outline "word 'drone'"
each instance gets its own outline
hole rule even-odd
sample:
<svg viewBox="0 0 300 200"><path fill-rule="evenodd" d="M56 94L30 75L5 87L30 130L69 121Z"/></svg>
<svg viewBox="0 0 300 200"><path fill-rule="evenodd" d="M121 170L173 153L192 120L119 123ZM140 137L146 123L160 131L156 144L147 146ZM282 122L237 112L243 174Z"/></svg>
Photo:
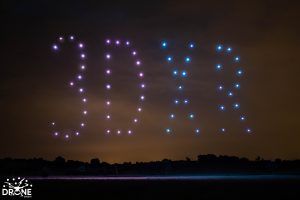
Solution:
<svg viewBox="0 0 300 200"><path fill-rule="evenodd" d="M142 123L141 116L144 112L144 103L146 100L145 91L147 87L145 80L145 73L143 67L147 66L141 58L139 52L129 40L107 39L102 43L105 48L105 52L102 58L104 63L102 70L102 75L105 81L104 87L105 91L103 95L104 100L103 107L104 112L101 118L104 120L106 128L102 132L107 135L112 134L120 135L122 134L131 135L135 132L137 124ZM176 57L171 54L168 41L161 41L157 46L164 55L163 65L168 65L170 70L169 72L170 76L175 82L173 90L174 96L169 102L170 111L167 116L162 116L168 121L166 126L163 129L165 133L170 134L175 133L174 127L179 117L190 122L190 127L197 136L201 133L201 120L199 120L198 113L194 112L191 104L194 101L185 93L189 89L186 83L192 72L188 66L195 60L189 55L197 47L195 43L191 42L186 44L183 58ZM55 53L61 51L64 44L67 43L74 45L78 55L78 64L77 71L72 80L67 81L68 86L77 93L82 106L78 113L80 120L75 127L61 128L62 124L52 119L51 126L53 130L52 134L56 137L68 139L72 137L78 137L87 125L88 105L89 101L86 95L86 89L85 85L87 66L86 61L88 57L86 53L86 45L74 36L71 35L66 37L60 36L56 42L52 45L52 49ZM133 98L135 107L132 110L124 123L116 128L116 114L111 111L114 104L113 96L111 91L114 89L114 78L118 72L115 67L116 63L114 61L115 53L119 51L126 52L126 59L131 62L132 71L134 71L133 81L138 95ZM215 91L224 98L224 101L214 107L221 113L230 110L237 113L239 122L243 124L243 131L246 133L252 133L252 129L246 126L247 116L242 112L241 105L236 99L241 88L241 81L244 74L244 69L239 66L241 58L237 55L233 55L233 51L232 47L219 44L214 47L217 54L224 57L232 62L233 68L232 74L233 79L229 84L221 78L215 86ZM212 68L218 75L222 75L226 69L222 62L217 62ZM218 127L219 133L225 133L227 130L225 126ZM225 97L226 101L231 103L225 103ZM177 110L183 110L183 113Z"/></svg>

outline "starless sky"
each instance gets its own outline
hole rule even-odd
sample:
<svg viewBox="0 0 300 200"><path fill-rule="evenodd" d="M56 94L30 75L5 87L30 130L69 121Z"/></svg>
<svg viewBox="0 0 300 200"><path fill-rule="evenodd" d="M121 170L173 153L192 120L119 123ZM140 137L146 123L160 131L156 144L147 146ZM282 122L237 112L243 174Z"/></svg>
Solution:
<svg viewBox="0 0 300 200"><path fill-rule="evenodd" d="M71 159L88 160L96 156L108 162L139 161L160 160L164 158L183 159L187 156L193 158L200 154L234 155L252 158L259 156L269 159L279 158L288 159L300 158L300 137L299 80L300 66L299 57L300 47L299 33L300 5L298 1L193 1L140 1L136 2L88 1L1 1L1 71L0 98L1 108L0 157L28 158L37 157L52 159L59 155ZM104 41L107 37L123 39L129 38L140 54L145 72L147 86L146 99L142 120L134 134L130 136L104 135L105 126L103 104L105 100L103 71L105 67L103 59L105 51ZM178 120L181 130L168 136L164 131L169 107L169 101L174 95L174 81L163 57L165 53L160 49L160 43L164 38L173 44L172 51L175 58L180 58L189 54L192 58L191 75L187 82L188 92L193 102L192 109L200 119L201 134L197 136L190 130L187 122ZM221 115L215 108L221 99L217 94L215 89L217 82L214 66L219 61L214 51L217 43L231 46L241 57L245 75L241 81L242 87L238 98L248 119L247 123L253 130L252 135L246 134L233 112L229 111ZM86 78L84 82L87 91L89 113L86 128L79 137L67 141L60 138L54 138L49 123L54 119L66 127L71 126L77 120L79 111L78 96L66 84L75 75L78 64L75 49L71 45L57 54L51 50L51 45L61 35L65 35L73 34L86 44L87 66ZM133 89L128 89L126 83L132 78L120 72L119 76L113 76L121 88L110 94L115 98L114 111L125 117L132 115L135 103L130 100L138 92ZM189 41L194 41L197 47L191 54L181 46ZM115 60L116 65L124 69L130 68L130 62L125 60ZM224 135L217 131L223 122L228 125L228 130ZM115 50L114 53L124 53L124 50Z"/></svg>

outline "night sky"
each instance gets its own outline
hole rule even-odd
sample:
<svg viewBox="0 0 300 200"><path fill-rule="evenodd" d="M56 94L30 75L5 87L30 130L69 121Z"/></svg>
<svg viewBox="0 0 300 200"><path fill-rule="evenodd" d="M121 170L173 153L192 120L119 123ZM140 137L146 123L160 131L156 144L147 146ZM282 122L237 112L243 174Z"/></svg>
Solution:
<svg viewBox="0 0 300 200"><path fill-rule="evenodd" d="M287 159L300 159L300 106L299 83L300 63L299 59L300 45L300 3L296 1L251 1L142 1L136 2L90 1L64 1L1 1L1 69L0 100L1 106L0 157L28 158L37 157L52 159L59 155L69 159L76 159L86 161L96 157L108 162L140 161L159 160L164 158L175 159L195 158L200 154L233 155L247 157L252 159L258 156L268 159L280 158ZM109 48L105 46L105 38L129 40L138 52L144 70L147 87L145 91L146 98L140 120L132 135L105 134L107 124L104 105L106 98L104 70L106 69L105 54ZM111 67L118 72L113 76L114 86L109 96L115 100L111 111L120 116L113 121L113 127L128 125L129 118L133 115L137 103L135 97L140 93L131 85L138 82L133 79L132 60L125 48L114 48L109 50L116 58ZM85 44L87 69L83 82L88 100L88 113L84 130L80 132L80 136L67 139L54 137L51 125L53 120L65 128L74 127L80 118L81 106L79 94L68 86L68 82L77 74L78 63L77 48L66 42L60 52L54 52L51 48L59 36L67 37L73 35ZM218 93L216 87L220 78L214 67L221 59L224 66L234 66L225 55L221 56L216 53L216 44L233 47L232 55L240 55L244 76L239 80L241 87L236 97L241 105L241 111L247 115L246 127L240 122L236 113L229 109L221 113L217 108L221 101L230 106L232 101ZM176 131L170 134L165 132L171 107L170 101L176 93L174 89L176 82L172 74L172 69L164 58L171 54L178 65L185 56L190 56L192 61L188 67L189 75L186 81L186 92L191 102L189 110L196 113L197 122L202 132L198 135L192 130L190 121L185 119L176 119ZM222 80L231 81L234 77L229 73L224 73ZM192 41L196 45L195 49L191 51L185 46ZM169 47L166 51L161 46L161 41L168 41ZM220 133L219 128L226 126L226 133ZM251 127L252 133L244 132L247 126Z"/></svg>

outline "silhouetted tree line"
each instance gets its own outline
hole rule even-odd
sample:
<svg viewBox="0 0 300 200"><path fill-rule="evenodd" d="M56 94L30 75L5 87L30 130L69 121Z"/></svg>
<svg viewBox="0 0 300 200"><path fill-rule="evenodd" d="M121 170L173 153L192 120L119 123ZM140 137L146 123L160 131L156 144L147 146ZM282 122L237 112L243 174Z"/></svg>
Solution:
<svg viewBox="0 0 300 200"><path fill-rule="evenodd" d="M66 161L63 157L59 156L53 161L45 160L41 158L27 159L16 159L8 158L0 159L0 175L11 176L21 175L26 176L46 176L77 175L86 176L97 175L101 176L116 175L173 175L220 174L300 174L300 160L283 160L277 159L273 161L269 160L264 160L259 157L255 160L251 161L246 158L240 158L233 156L218 156L211 154L206 155L199 155L197 160L192 160L187 157L186 160L179 160L175 161L164 159L162 161L140 162L133 163L129 162L125 162L121 164L110 164L105 162L101 162L98 158L91 159L89 163L85 162L70 160Z"/></svg>

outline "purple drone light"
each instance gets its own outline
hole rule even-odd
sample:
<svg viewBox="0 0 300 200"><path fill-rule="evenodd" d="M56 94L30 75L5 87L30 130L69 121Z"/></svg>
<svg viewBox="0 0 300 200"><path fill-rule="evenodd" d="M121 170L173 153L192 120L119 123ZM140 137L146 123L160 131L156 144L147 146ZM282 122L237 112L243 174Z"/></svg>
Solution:
<svg viewBox="0 0 300 200"><path fill-rule="evenodd" d="M74 42L76 37L72 35L65 37L69 39L65 41L70 42L74 45L75 45L76 49L78 52L78 58L82 60L78 66L81 66L77 69L83 72L85 71L86 67L86 66L83 60L87 57L86 56L85 52L83 52L83 47L84 47L83 43L79 42L80 43L72 43ZM83 93L86 91L85 90L82 83L80 82L75 82L71 81L68 83L70 87L76 89L79 93ZM83 75L81 74L79 74L75 76L75 80L80 81L83 79ZM80 115L78 116L82 117L87 114L87 110L83 110L79 112ZM64 44L65 40L64 37L60 36L58 39L58 42L62 44L63 42ZM62 133L63 131L54 130L54 136L59 136L60 134L59 135L60 131ZM59 50L59 46L56 44L55 44L51 47L55 50ZM63 134L63 136L65 139L69 139L70 137L69 133L65 133L67 134ZM53 128L62 127L62 125L58 123L59 125L60 126L56 126L56 123L53 122L52 125ZM88 102L86 101L88 100L84 97L82 98L81 96L81 101L84 103ZM79 127L84 127L85 125L85 123L81 123L83 122L79 123ZM80 132L76 131L72 132L75 133L78 137L79 133ZM73 129L74 131L74 128L70 128Z"/></svg>
<svg viewBox="0 0 300 200"><path fill-rule="evenodd" d="M114 45L120 47L112 49L110 45L105 45L109 48L110 53L106 53L104 57L106 61L113 61L114 57L114 51L119 51L123 50L128 52L134 58L133 65L129 66L138 66L132 69L137 70L136 75L139 82L136 84L139 92L138 99L138 106L136 106L134 112L132 112L132 115L128 121L130 123L124 123L122 119L120 121L123 127L115 127L115 122L113 127L106 127L106 132L115 129L116 131L115 133L119 135L121 132L131 134L135 131L130 127L137 123L138 123L139 119L135 116L136 114L141 115L142 109L143 109L142 104L145 101L144 90L146 88L146 84L143 80L145 75L142 69L141 71L142 62L137 52L133 47L131 42L128 39L121 43L121 40L113 40L107 39L105 42L106 44L110 44L114 41ZM118 73L115 62L111 62L104 72L105 78L110 80L105 86L106 90L105 95L106 95L105 108L108 112L112 112L111 109L113 109L113 105L111 105L112 95L116 94L108 91L113 87L109 84L111 83L115 84L113 75L117 75ZM117 119L119 120L119 117L113 118L108 113L105 117L107 120L114 121ZM109 122L106 126L112 126ZM135 78L131 80L136 80Z"/></svg>

